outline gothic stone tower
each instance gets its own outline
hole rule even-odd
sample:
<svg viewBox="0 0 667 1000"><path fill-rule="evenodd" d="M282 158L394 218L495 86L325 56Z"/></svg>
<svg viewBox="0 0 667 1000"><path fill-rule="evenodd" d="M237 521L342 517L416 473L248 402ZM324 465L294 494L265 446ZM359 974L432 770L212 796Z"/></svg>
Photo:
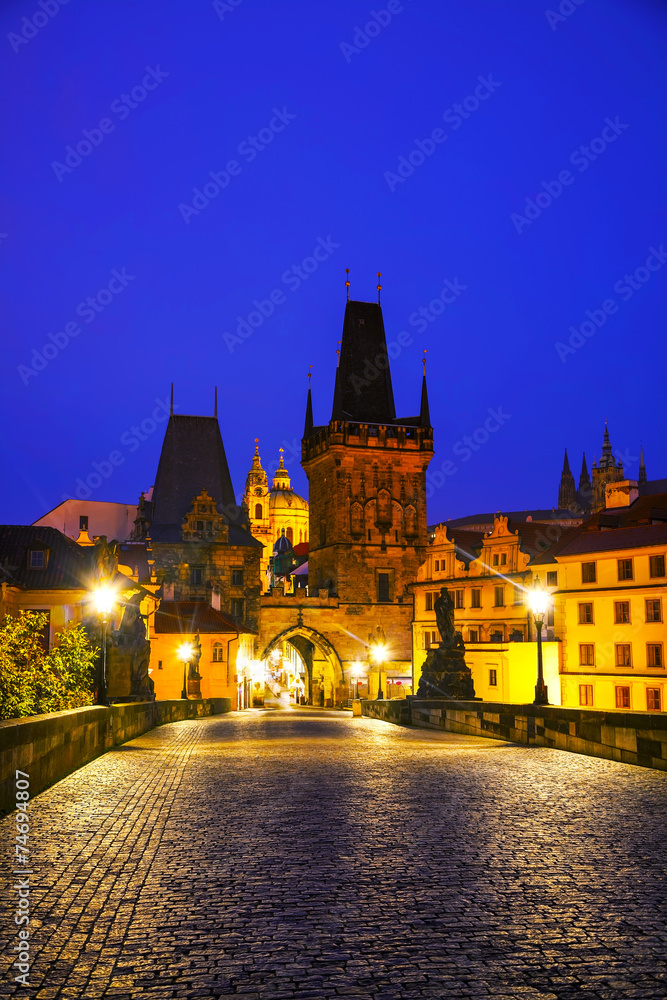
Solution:
<svg viewBox="0 0 667 1000"><path fill-rule="evenodd" d="M326 426L313 426L311 393L309 388L301 461L308 478L310 510L309 594L325 591L343 602L370 604L400 604L411 601L408 585L416 580L418 567L424 559L427 539L425 474L433 452L433 434L430 422L425 376L423 380L420 416L396 418L381 305L348 300L345 313L339 366L337 370L331 419Z"/></svg>

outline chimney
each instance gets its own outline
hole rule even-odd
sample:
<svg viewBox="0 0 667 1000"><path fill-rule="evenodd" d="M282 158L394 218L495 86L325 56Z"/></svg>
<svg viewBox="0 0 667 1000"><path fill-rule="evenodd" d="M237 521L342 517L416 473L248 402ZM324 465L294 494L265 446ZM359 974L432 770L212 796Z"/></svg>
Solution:
<svg viewBox="0 0 667 1000"><path fill-rule="evenodd" d="M211 605L215 610L220 611L221 603L221 596L219 588L214 586L211 591Z"/></svg>
<svg viewBox="0 0 667 1000"><path fill-rule="evenodd" d="M630 479L606 484L605 497L605 509L624 507L630 506L639 496L638 482Z"/></svg>

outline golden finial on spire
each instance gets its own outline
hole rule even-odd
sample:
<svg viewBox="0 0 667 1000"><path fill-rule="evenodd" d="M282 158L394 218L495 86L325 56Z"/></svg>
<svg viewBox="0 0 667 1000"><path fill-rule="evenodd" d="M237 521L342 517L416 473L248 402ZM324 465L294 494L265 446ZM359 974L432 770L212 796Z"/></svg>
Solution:
<svg viewBox="0 0 667 1000"><path fill-rule="evenodd" d="M346 274L346 279L345 283L346 287L346 298L348 302L349 300L349 289L350 285L349 276L349 268L345 268Z"/></svg>
<svg viewBox="0 0 667 1000"><path fill-rule="evenodd" d="M381 297L380 299L382 285L379 282L377 286L378 296L378 304L381 304ZM381 277L381 273L377 271L378 283Z"/></svg>
<svg viewBox="0 0 667 1000"><path fill-rule="evenodd" d="M341 341L338 341L338 348L336 352L337 356L337 362L336 367L338 368L340 364L340 357L341 349L340 351L341 345Z"/></svg>
<svg viewBox="0 0 667 1000"><path fill-rule="evenodd" d="M423 362L423 373L425 377L426 365L426 358L427 350L429 349L423 349L423 352L424 356L422 360Z"/></svg>
<svg viewBox="0 0 667 1000"><path fill-rule="evenodd" d="M308 376L309 384L308 382L309 387L309 391L310 389L312 373L310 369L312 369L313 365L309 365Z"/></svg>

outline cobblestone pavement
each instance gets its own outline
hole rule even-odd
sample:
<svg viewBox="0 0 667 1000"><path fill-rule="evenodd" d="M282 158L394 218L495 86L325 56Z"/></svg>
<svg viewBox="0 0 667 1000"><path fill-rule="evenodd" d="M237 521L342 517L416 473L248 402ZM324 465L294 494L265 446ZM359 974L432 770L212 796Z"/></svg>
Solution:
<svg viewBox="0 0 667 1000"><path fill-rule="evenodd" d="M0 994L48 998L300 998L405 998L438 997L548 1000L667 997L665 894L666 773L549 750L401 728L336 712L258 711L166 725L103 756L35 798L31 806L33 962L28 989L13 982L16 892L5 883ZM0 822L3 843L14 842L14 816Z"/></svg>

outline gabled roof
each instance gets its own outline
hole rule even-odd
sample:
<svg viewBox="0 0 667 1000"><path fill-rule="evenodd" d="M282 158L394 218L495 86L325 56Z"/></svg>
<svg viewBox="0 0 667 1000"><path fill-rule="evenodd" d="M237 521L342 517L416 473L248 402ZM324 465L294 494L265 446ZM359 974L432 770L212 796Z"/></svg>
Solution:
<svg viewBox="0 0 667 1000"><path fill-rule="evenodd" d="M55 528L43 526L0 525L0 580L14 584L28 590L39 590L90 589L96 582L95 562L96 554L93 547L84 548ZM44 568L29 568L30 550L47 550Z"/></svg>
<svg viewBox="0 0 667 1000"><path fill-rule="evenodd" d="M250 633L249 629L235 623L233 619L205 602L185 601L162 601L155 615L154 628L155 633L168 634L216 633L236 634L243 633Z"/></svg>
<svg viewBox="0 0 667 1000"><path fill-rule="evenodd" d="M591 553L629 549L652 546L667 546L667 524L653 524L630 527L624 527L611 530L604 530L583 532L563 546L558 554L563 557L585 553Z"/></svg>
<svg viewBox="0 0 667 1000"><path fill-rule="evenodd" d="M171 414L166 430L152 496L153 511L150 533L153 540L170 541L180 540L182 525L195 497L205 490L215 499L219 511L228 523L240 524L243 520L242 511L236 502L217 417L178 415Z"/></svg>

